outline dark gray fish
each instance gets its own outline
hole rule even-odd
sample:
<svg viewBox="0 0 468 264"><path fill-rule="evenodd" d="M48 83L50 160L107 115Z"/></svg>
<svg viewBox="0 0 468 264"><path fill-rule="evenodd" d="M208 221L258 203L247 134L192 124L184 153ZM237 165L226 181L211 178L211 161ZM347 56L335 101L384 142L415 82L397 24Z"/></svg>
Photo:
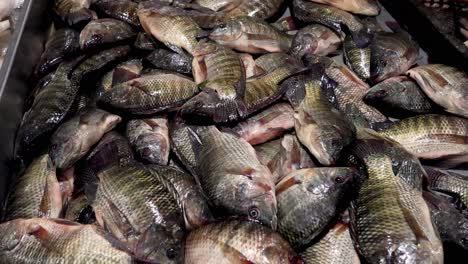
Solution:
<svg viewBox="0 0 468 264"><path fill-rule="evenodd" d="M359 48L351 37L348 35L345 39L343 46L343 50L344 60L348 67L356 73L362 80L366 81L370 79L370 73L371 53L371 49L369 46L364 48Z"/></svg>
<svg viewBox="0 0 468 264"><path fill-rule="evenodd" d="M54 0L53 9L64 22L71 26L78 24L82 24L87 22L91 20L95 17L95 13L89 9L92 0Z"/></svg>
<svg viewBox="0 0 468 264"><path fill-rule="evenodd" d="M192 58L187 56L186 56L163 49L156 49L144 59L148 62L154 67L158 69L161 69L170 71L174 71L178 73L192 75Z"/></svg>
<svg viewBox="0 0 468 264"><path fill-rule="evenodd" d="M157 41L150 35L145 32L139 32L137 35L134 45L134 47L140 50L147 51L152 51L164 45Z"/></svg>
<svg viewBox="0 0 468 264"><path fill-rule="evenodd" d="M134 26L140 26L140 24L137 12L138 8L138 4L130 0L97 0L92 3L92 6L96 8L99 11L110 17L121 20Z"/></svg>
<svg viewBox="0 0 468 264"><path fill-rule="evenodd" d="M460 199L463 204L468 208L468 176L459 174L454 172L448 171L427 167L425 167L427 174L428 189L440 192L446 193Z"/></svg>
<svg viewBox="0 0 468 264"><path fill-rule="evenodd" d="M133 79L140 77L143 70L142 59L131 59L120 64L110 71L103 76L97 89L96 96L99 98L104 93L110 90L114 87L120 84Z"/></svg>
<svg viewBox="0 0 468 264"><path fill-rule="evenodd" d="M83 224L93 224L95 220L93 211L91 207L91 203L88 199L84 193L72 199L68 204L64 215L64 219L75 222Z"/></svg>
<svg viewBox="0 0 468 264"><path fill-rule="evenodd" d="M313 24L300 29L296 34L293 39L291 48L290 53L295 56L301 58L306 54L314 54L324 56L336 51L342 44L342 37L327 27L319 24Z"/></svg>
<svg viewBox="0 0 468 264"><path fill-rule="evenodd" d="M65 56L72 54L78 51L80 47L79 44L79 33L72 29L65 28L57 30L53 33L47 41L45 45L45 49L37 66L35 71L37 76L42 76L52 71L64 60Z"/></svg>
<svg viewBox="0 0 468 264"><path fill-rule="evenodd" d="M114 44L123 41L127 40L136 36L136 33L131 26L126 23L115 19L105 18L103 19L93 20L86 25L83 29L80 34L80 46L82 50L94 49L110 44Z"/></svg>
<svg viewBox="0 0 468 264"><path fill-rule="evenodd" d="M194 176L196 176L196 172L198 169L198 163L195 155L195 151L192 145L190 135L191 134L190 129L193 129L193 127L186 124L184 120L180 117L176 117L170 123L169 132L172 150L183 165L187 171L188 171Z"/></svg>

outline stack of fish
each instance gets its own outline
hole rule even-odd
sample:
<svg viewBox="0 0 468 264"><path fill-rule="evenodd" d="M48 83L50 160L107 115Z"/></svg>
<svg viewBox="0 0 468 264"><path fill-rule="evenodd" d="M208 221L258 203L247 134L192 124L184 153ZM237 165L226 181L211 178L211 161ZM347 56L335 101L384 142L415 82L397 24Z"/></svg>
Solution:
<svg viewBox="0 0 468 264"><path fill-rule="evenodd" d="M468 177L446 170L468 163L468 76L461 70L443 65L414 65L420 48L403 29L384 32L370 17L379 14L379 5L372 0L294 0L286 3L281 0L144 0L55 0L53 7L59 27L50 37L34 73L38 81L26 103L26 111L17 135L15 154L25 168L14 177L0 225L0 258L3 263L257 263L444 263L443 245L451 243L468 250ZM289 5L293 16L272 24L268 22ZM346 66L329 58L341 52L345 58Z"/></svg>

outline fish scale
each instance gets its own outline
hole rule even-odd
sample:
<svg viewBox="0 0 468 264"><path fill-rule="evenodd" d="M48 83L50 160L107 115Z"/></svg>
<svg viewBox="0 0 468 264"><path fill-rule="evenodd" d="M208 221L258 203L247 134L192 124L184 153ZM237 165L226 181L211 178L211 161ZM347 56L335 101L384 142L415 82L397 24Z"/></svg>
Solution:
<svg viewBox="0 0 468 264"><path fill-rule="evenodd" d="M428 174L428 179L429 183L428 187L432 190L451 193L459 196L460 200L468 207L468 177L454 173L433 169L427 170Z"/></svg>

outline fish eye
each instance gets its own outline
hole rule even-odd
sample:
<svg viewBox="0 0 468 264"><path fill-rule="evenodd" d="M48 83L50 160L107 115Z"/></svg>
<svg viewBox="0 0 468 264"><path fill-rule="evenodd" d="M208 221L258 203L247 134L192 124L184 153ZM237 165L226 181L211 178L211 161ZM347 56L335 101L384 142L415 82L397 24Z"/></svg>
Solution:
<svg viewBox="0 0 468 264"><path fill-rule="evenodd" d="M339 184L344 183L344 178L338 176L338 177L335 178L335 182Z"/></svg>
<svg viewBox="0 0 468 264"><path fill-rule="evenodd" d="M225 29L226 28L226 24L222 23L224 24L220 24L218 27L221 29Z"/></svg>
<svg viewBox="0 0 468 264"><path fill-rule="evenodd" d="M50 147L52 151L53 151L57 150L58 146L57 144L52 144L54 145L50 145L52 146Z"/></svg>
<svg viewBox="0 0 468 264"><path fill-rule="evenodd" d="M167 248L166 255L169 259L174 259L176 256L176 252L174 248L169 248L168 250Z"/></svg>
<svg viewBox="0 0 468 264"><path fill-rule="evenodd" d="M253 219L258 219L260 215L260 212L258 208L254 206L253 206L249 208L249 217Z"/></svg>

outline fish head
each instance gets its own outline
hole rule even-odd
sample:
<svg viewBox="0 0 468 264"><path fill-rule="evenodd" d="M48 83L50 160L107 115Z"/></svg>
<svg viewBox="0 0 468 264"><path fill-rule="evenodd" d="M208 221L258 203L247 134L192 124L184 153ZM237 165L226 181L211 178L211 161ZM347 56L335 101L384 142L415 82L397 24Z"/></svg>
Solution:
<svg viewBox="0 0 468 264"><path fill-rule="evenodd" d="M364 100L366 103L373 102L379 102L383 101L390 96L391 92L390 90L385 88L386 87L374 87L365 95Z"/></svg>
<svg viewBox="0 0 468 264"><path fill-rule="evenodd" d="M28 226L24 224L25 220L23 219L17 219L4 223L0 225L0 254L3 252L13 251L18 247L25 236L27 236L27 232Z"/></svg>
<svg viewBox="0 0 468 264"><path fill-rule="evenodd" d="M74 137L67 137L52 143L49 150L49 154L52 160L54 165L58 168L65 169L70 167L74 161L74 155L77 151L77 148L79 148L78 139Z"/></svg>
<svg viewBox="0 0 468 264"><path fill-rule="evenodd" d="M213 92L212 92L208 91L203 91L199 93L199 94L192 98L183 105L181 109L181 115L188 117L195 117L210 120L212 120L215 114L217 107L221 102L220 98Z"/></svg>
<svg viewBox="0 0 468 264"><path fill-rule="evenodd" d="M335 168L319 169L315 170L315 172L318 176L316 180L312 181L310 185L307 188L310 192L320 194L324 196L329 197L332 199L335 197L339 199L349 190L356 177L357 179L357 170L352 168L340 167Z"/></svg>
<svg viewBox="0 0 468 264"><path fill-rule="evenodd" d="M243 34L242 25L238 22L234 20L227 21L229 22L219 24L219 25L214 28L209 35L209 38L221 44L235 41L236 40L240 39Z"/></svg>
<svg viewBox="0 0 468 264"><path fill-rule="evenodd" d="M153 263L163 263L174 264L183 262L183 231L178 224L171 224L170 219L165 227L155 223L150 226L140 238L135 250L137 256L143 260Z"/></svg>
<svg viewBox="0 0 468 264"><path fill-rule="evenodd" d="M203 199L199 199L196 193L190 192L185 195L185 200L183 203L184 211L184 215L185 221L187 225L187 228L193 229L202 226L206 225L214 220L212 213L210 209L207 205L207 202Z"/></svg>

